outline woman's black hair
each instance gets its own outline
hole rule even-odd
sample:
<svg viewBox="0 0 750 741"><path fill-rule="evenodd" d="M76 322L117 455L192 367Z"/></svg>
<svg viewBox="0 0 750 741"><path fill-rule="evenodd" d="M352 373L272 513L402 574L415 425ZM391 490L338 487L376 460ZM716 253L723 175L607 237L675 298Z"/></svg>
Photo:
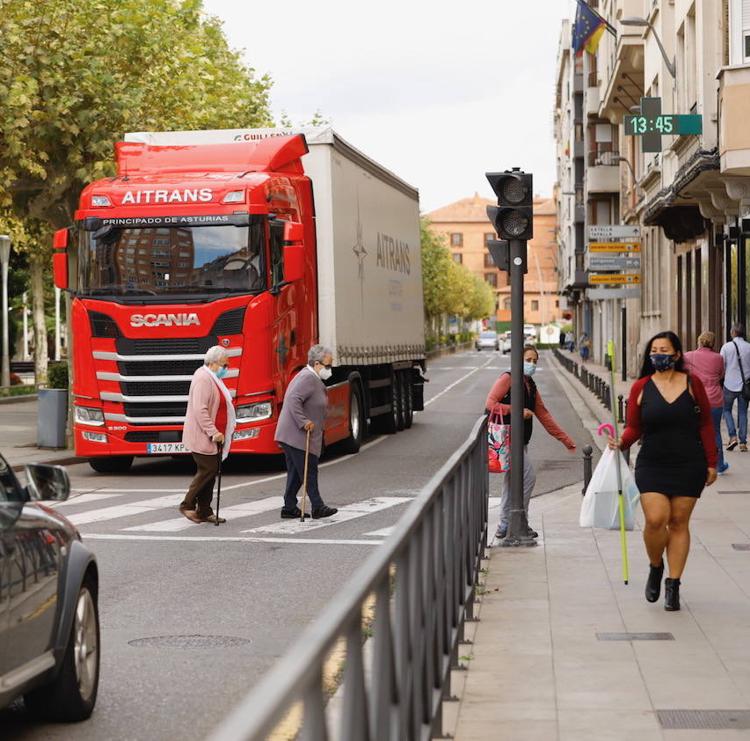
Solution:
<svg viewBox="0 0 750 741"><path fill-rule="evenodd" d="M674 368L676 371L686 372L684 366L684 355L681 341L677 335L671 331L662 331L653 336L645 345L643 361L639 378L643 378L651 375L656 371L650 358L651 348L654 341L658 339L666 339L670 341L676 353L680 354L679 358L676 362Z"/></svg>

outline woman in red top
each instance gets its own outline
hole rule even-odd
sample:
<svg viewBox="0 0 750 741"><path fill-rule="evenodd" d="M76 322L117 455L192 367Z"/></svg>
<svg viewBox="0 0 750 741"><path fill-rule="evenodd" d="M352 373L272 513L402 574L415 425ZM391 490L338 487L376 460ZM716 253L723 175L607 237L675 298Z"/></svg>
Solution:
<svg viewBox="0 0 750 741"><path fill-rule="evenodd" d="M681 341L672 331L665 331L656 335L647 343L640 378L633 384L628 403L626 425L620 443L610 438L610 447L624 450L640 439L642 444L635 467L636 483L640 491L645 520L643 536L650 562L650 571L646 586L646 599L654 603L659 597L664 567L663 554L666 547L670 575L665 582L665 610L679 610L679 588L690 545L689 521L694 507L704 487L716 481L717 454L709 400L700 378L685 373Z"/></svg>

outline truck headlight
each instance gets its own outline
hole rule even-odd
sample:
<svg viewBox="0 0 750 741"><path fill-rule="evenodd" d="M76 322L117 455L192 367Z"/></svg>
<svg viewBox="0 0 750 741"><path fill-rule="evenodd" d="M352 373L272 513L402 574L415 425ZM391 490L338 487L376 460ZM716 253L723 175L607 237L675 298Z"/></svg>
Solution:
<svg viewBox="0 0 750 741"><path fill-rule="evenodd" d="M247 422L263 420L271 417L273 412L272 402L265 401L237 407L236 414L238 421Z"/></svg>
<svg viewBox="0 0 750 741"><path fill-rule="evenodd" d="M104 425L104 417L102 409L75 406L75 422L89 425L102 426Z"/></svg>
<svg viewBox="0 0 750 741"><path fill-rule="evenodd" d="M107 438L106 434L102 433L87 431L83 431L82 435L85 440L93 442L102 443L107 443Z"/></svg>

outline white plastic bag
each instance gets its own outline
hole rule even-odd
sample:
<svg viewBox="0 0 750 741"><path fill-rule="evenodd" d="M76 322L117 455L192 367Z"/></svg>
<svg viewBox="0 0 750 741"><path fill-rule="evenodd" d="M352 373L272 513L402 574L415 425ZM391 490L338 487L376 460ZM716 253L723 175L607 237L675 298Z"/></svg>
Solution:
<svg viewBox="0 0 750 741"><path fill-rule="evenodd" d="M640 495L632 474L621 452L607 448L602 455L586 490L581 507L579 523L581 527L589 527L618 530L620 526L619 519L618 483L616 465L619 456L622 481L625 527L626 531L634 528L634 511L639 501Z"/></svg>

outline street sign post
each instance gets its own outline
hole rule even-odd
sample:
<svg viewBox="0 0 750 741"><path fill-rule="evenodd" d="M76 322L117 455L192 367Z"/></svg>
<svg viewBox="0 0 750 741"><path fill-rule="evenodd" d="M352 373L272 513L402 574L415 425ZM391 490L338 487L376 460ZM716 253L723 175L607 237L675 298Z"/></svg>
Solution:
<svg viewBox="0 0 750 741"><path fill-rule="evenodd" d="M587 298L591 300L626 299L640 298L641 294L641 290L640 286L627 286L625 287L616 287L612 288L604 287L589 288L586 294Z"/></svg>
<svg viewBox="0 0 750 741"><path fill-rule="evenodd" d="M616 273L590 273L588 277L590 285L640 285L640 274Z"/></svg>
<svg viewBox="0 0 750 741"><path fill-rule="evenodd" d="M588 256L588 270L610 270L614 271L635 270L640 270L641 266L641 262L640 255L632 256L623 256L612 254L592 254Z"/></svg>
<svg viewBox="0 0 750 741"><path fill-rule="evenodd" d="M589 225L587 229L589 239L595 241L632 240L636 240L640 239L641 233L639 226L629 225Z"/></svg>
<svg viewBox="0 0 750 741"><path fill-rule="evenodd" d="M588 245L588 252L595 252L621 253L625 252L641 252L641 246L640 242L590 242Z"/></svg>

